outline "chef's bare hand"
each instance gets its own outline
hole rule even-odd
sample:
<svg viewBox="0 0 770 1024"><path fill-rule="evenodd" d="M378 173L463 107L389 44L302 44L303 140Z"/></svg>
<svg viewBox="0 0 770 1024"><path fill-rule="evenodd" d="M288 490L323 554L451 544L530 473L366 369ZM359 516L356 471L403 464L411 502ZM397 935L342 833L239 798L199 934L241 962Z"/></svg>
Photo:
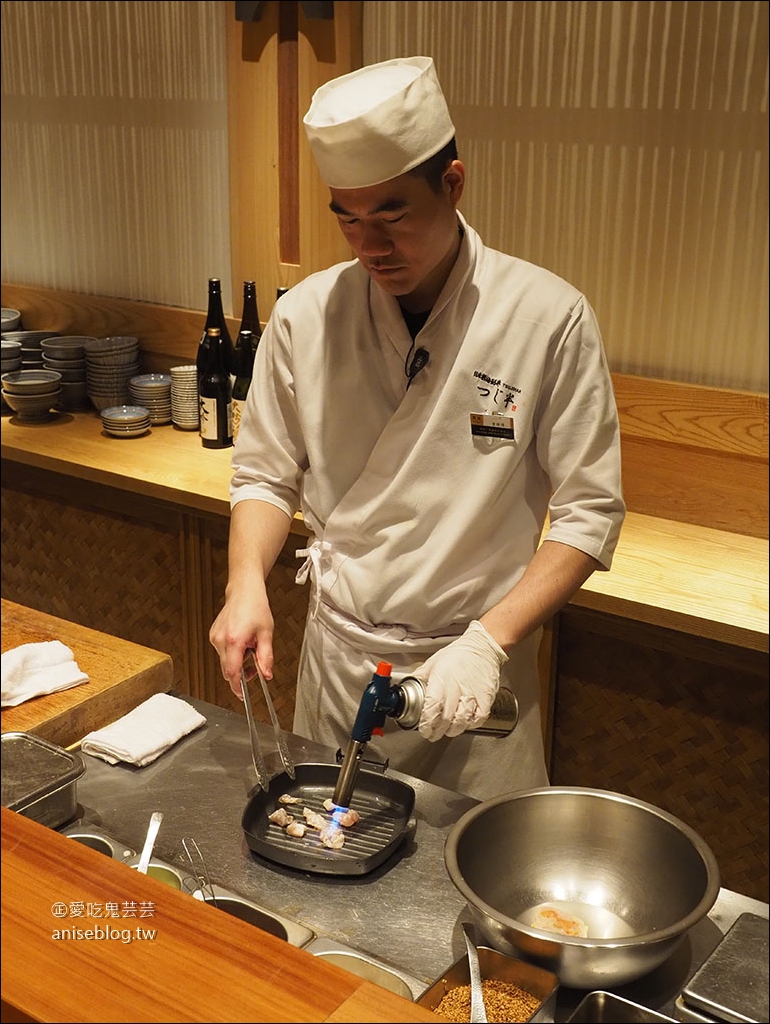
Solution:
<svg viewBox="0 0 770 1024"><path fill-rule="evenodd" d="M421 735L429 741L435 741L444 736L454 737L468 729L480 726L488 717L500 684L500 670L509 658L504 651L478 621L474 620L460 637L428 658L413 674L422 681L425 688L425 698L418 728Z"/></svg>
<svg viewBox="0 0 770 1024"><path fill-rule="evenodd" d="M209 639L219 655L222 674L236 696L242 699L241 684L241 672L245 652L250 648L254 649L260 669L267 680L272 679L274 659L273 646L274 621L266 594L252 592L248 594L228 595L226 602L210 628Z"/></svg>

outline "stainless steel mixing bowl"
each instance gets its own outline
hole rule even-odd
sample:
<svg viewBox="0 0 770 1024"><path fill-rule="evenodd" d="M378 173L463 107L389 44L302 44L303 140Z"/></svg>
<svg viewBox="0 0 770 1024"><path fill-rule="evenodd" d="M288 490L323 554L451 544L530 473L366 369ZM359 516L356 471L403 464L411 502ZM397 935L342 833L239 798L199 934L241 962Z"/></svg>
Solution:
<svg viewBox="0 0 770 1024"><path fill-rule="evenodd" d="M451 829L445 845L445 863L452 882L467 900L473 919L489 944L502 952L524 958L557 974L563 986L596 989L618 986L646 974L669 957L691 927L708 913L719 894L720 876L716 858L701 837L682 821L650 804L614 792L576 787L547 787L508 794L481 803L462 816ZM580 919L588 928L588 937L568 936L532 927L530 922L544 905Z"/></svg>

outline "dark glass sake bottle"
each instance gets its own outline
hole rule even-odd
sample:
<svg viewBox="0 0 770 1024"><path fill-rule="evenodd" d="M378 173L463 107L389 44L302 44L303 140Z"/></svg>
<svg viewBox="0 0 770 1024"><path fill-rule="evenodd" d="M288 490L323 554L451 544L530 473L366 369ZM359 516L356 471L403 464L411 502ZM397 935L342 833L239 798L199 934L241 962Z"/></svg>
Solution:
<svg viewBox="0 0 770 1024"><path fill-rule="evenodd" d="M258 310L256 288L255 281L243 281L243 309L239 332L248 331L252 332L252 344L255 352L262 334Z"/></svg>
<svg viewBox="0 0 770 1024"><path fill-rule="evenodd" d="M221 332L218 327L208 327L202 339L198 353L198 383L200 418L200 435L203 448L225 448L233 445L232 408L232 385Z"/></svg>
<svg viewBox="0 0 770 1024"><path fill-rule="evenodd" d="M221 288L221 281L217 278L210 278L208 284L208 305L206 321L204 327L204 334L210 328L219 328L225 353L226 365L232 378L234 374L234 347L224 314L223 310Z"/></svg>
<svg viewBox="0 0 770 1024"><path fill-rule="evenodd" d="M233 412L233 442L237 439L242 417L243 410L252 380L254 361L257 343L251 330L243 329L239 332L235 352L235 379L232 392Z"/></svg>

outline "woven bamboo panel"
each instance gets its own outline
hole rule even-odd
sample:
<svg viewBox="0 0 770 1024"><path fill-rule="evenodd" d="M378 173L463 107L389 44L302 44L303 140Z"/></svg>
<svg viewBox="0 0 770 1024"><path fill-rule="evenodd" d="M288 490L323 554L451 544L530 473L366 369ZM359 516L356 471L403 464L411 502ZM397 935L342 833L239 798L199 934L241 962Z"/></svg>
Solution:
<svg viewBox="0 0 770 1024"><path fill-rule="evenodd" d="M750 673L727 672L721 667L573 628L567 615L561 623L551 782L557 784L607 789L645 800L679 817L697 831L711 847L719 863L723 886L767 902L768 898L768 772L767 679Z"/></svg>
<svg viewBox="0 0 770 1024"><path fill-rule="evenodd" d="M181 583L178 534L162 525L141 522L125 515L72 506L40 496L2 488L2 591L5 598L171 655L174 665L174 686L187 691L185 650L183 643Z"/></svg>
<svg viewBox="0 0 770 1024"><path fill-rule="evenodd" d="M294 555L295 549L304 546L304 539L291 534L268 577L268 594L274 618L274 678L269 688L283 729L290 730L293 722L298 664L308 604L308 587L298 585L294 581L299 562ZM222 607L227 579L227 526L218 522L210 526L213 592L215 596L214 615ZM233 695L221 676L218 663L212 648L211 663L207 665L207 700L243 713L242 703ZM269 716L258 686L252 689L252 701L257 720L268 722Z"/></svg>

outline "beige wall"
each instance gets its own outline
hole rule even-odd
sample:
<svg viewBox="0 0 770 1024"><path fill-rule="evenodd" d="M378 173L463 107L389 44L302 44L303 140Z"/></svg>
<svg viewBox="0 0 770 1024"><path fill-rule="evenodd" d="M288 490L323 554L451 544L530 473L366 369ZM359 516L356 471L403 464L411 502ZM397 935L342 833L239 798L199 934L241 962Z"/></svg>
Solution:
<svg viewBox="0 0 770 1024"><path fill-rule="evenodd" d="M585 291L597 311L613 371L761 391L768 389L768 272L767 215L768 151L767 3L647 0L547 2L409 2L364 3L364 62L413 53L433 55L456 124L460 151L470 175L462 210L490 244L552 269Z"/></svg>
<svg viewBox="0 0 770 1024"><path fill-rule="evenodd" d="M206 305L208 277L221 277L225 296L230 289L226 59L224 8L233 7L214 0L191 2L29 2L2 2L2 280L200 309Z"/></svg>
<svg viewBox="0 0 770 1024"><path fill-rule="evenodd" d="M711 3L688 0L469 2L364 2L364 60L421 52L435 56L470 177L463 211L488 243L549 267L582 288L597 310L613 371L767 392L768 383L767 106L767 4L757 0ZM2 3L2 280L201 309L208 276L222 277L226 297L232 294L228 187L226 30L234 5L223 0L41 3L7 0ZM257 183L253 203L235 215L272 253L276 226L262 221ZM260 295L260 313L270 312L273 294ZM229 311L240 314L237 286ZM266 147L265 177L274 170Z"/></svg>

